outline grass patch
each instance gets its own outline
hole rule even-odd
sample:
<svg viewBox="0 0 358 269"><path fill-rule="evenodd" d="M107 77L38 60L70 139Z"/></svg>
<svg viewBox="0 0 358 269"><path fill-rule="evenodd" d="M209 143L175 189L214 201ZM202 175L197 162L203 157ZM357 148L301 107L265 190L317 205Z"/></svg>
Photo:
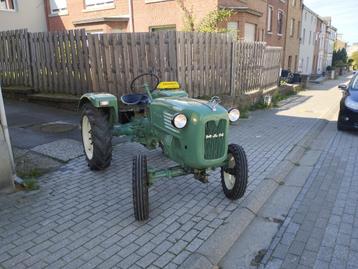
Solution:
<svg viewBox="0 0 358 269"><path fill-rule="evenodd" d="M26 190L35 190L39 189L39 187L38 182L36 178L26 178L24 179L23 180L23 184Z"/></svg>
<svg viewBox="0 0 358 269"><path fill-rule="evenodd" d="M297 94L296 92L292 91L287 92L283 94L278 91L274 92L274 93L272 97L272 101L271 106L274 107L278 107L278 104L279 102L284 100L292 96Z"/></svg>
<svg viewBox="0 0 358 269"><path fill-rule="evenodd" d="M41 176L43 174L39 169L35 168L32 169L28 171L20 172L17 173L17 174L23 181L23 185L24 189L30 191L39 189L39 186L37 178Z"/></svg>

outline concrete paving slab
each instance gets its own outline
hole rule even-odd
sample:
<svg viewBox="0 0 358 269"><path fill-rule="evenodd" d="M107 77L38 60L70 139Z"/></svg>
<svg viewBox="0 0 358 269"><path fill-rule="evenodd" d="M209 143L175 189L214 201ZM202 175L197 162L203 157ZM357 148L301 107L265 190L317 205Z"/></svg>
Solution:
<svg viewBox="0 0 358 269"><path fill-rule="evenodd" d="M316 150L308 150L300 161L300 165L305 166L312 166L316 163L320 156L322 151Z"/></svg>
<svg viewBox="0 0 358 269"><path fill-rule="evenodd" d="M307 178L313 169L312 166L297 166L297 168L292 171L292 172L287 178L285 182L285 185L290 186L302 187L304 185Z"/></svg>
<svg viewBox="0 0 358 269"><path fill-rule="evenodd" d="M83 147L81 142L75 140L69 139L60 139L62 140L57 140L50 143L45 144L37 146L33 148L32 147L32 151L48 156L61 161L65 162L83 155Z"/></svg>
<svg viewBox="0 0 358 269"><path fill-rule="evenodd" d="M30 150L21 150L15 149L14 154L17 175L21 177L26 177L34 173L41 175L48 172L56 169L60 167L62 163L44 155L34 152Z"/></svg>
<svg viewBox="0 0 358 269"><path fill-rule="evenodd" d="M268 221L262 218L256 218L250 225L244 233L240 237L240 243L234 245L220 263L218 268L225 269L253 269L257 267L255 260L256 259L260 260L260 255L257 251L265 251L270 244L273 235L275 235L279 227L278 223Z"/></svg>
<svg viewBox="0 0 358 269"><path fill-rule="evenodd" d="M273 218L283 220L286 216L292 204L296 198L301 189L300 187L281 185L275 192L259 212L259 215L265 218Z"/></svg>

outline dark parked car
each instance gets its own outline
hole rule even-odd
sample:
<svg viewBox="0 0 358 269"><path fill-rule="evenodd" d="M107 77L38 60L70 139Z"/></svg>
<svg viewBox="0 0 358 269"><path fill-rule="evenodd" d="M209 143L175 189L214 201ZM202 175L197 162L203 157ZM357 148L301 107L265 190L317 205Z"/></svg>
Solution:
<svg viewBox="0 0 358 269"><path fill-rule="evenodd" d="M344 84L340 84L338 87L344 91L342 99L341 98L340 109L337 124L338 130L342 130L357 129L358 131L358 75L356 73L348 85Z"/></svg>

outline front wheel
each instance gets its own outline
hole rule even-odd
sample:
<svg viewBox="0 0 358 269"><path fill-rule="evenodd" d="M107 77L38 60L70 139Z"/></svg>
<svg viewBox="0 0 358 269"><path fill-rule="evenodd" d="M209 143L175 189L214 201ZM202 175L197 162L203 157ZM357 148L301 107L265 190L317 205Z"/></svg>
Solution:
<svg viewBox="0 0 358 269"><path fill-rule="evenodd" d="M149 184L147 168L147 160L145 155L139 155L133 158L133 170L132 185L133 199L134 215L136 220L141 221L147 220L149 216L149 199L148 188Z"/></svg>
<svg viewBox="0 0 358 269"><path fill-rule="evenodd" d="M223 190L226 197L232 200L236 200L242 197L245 193L248 181L248 165L246 155L244 150L241 146L234 144L230 144L228 147L228 152L227 165L221 167L221 181Z"/></svg>
<svg viewBox="0 0 358 269"><path fill-rule="evenodd" d="M102 170L106 168L110 165L112 158L112 127L109 121L109 115L105 112L96 108L90 104L84 104L81 115L81 126L82 140L85 154L88 165L91 170Z"/></svg>

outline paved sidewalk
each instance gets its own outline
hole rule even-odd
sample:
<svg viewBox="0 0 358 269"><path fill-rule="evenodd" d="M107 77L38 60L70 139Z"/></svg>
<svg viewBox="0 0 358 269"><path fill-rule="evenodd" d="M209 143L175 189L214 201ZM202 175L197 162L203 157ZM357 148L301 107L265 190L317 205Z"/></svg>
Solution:
<svg viewBox="0 0 358 269"><path fill-rule="evenodd" d="M271 245L269 253L265 258L267 269L280 268L287 268L291 269L298 268L330 268L334 269L345 268L358 268L358 171L357 167L358 155L358 133L336 132L336 123L332 121L329 134L332 138L313 170L303 190L297 198L285 221Z"/></svg>
<svg viewBox="0 0 358 269"><path fill-rule="evenodd" d="M227 219L243 200L233 202L225 198L221 188L219 170L212 173L209 179L210 183L206 185L194 180L192 176L179 177L172 180L163 179L155 183L150 190L150 219L145 223L135 222L133 215L131 185L131 171L132 157L139 152L147 153L151 166L166 166L171 163L164 158L159 150L149 151L139 145L127 143L115 146L112 166L104 172L94 172L89 170L83 158L73 160L59 170L40 178L40 190L28 193L22 192L0 197L0 268L113 268L175 268L206 241L219 226L225 225ZM289 103L279 109L255 112L250 119L241 121L240 126L231 126L231 141L243 145L247 153L249 161L249 185L246 197L276 166L288 153L318 122L317 118L328 112L337 101L337 89L304 92L294 99L294 103ZM326 102L322 105L321 98L326 98ZM339 84L336 80L331 86Z"/></svg>

